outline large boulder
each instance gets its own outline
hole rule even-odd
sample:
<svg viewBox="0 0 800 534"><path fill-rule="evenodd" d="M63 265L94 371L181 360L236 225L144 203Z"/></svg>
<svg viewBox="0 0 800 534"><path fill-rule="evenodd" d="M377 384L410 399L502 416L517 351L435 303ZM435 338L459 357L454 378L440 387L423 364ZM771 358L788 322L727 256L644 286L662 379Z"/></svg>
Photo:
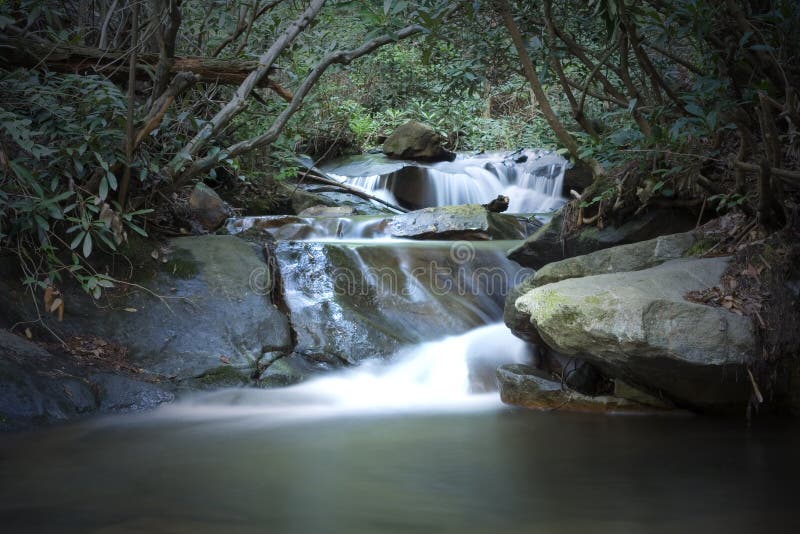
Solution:
<svg viewBox="0 0 800 534"><path fill-rule="evenodd" d="M546 224L524 242L510 251L508 257L523 266L538 269L549 263L578 255L586 254L615 246L651 239L657 236L688 231L695 226L696 220L686 212L665 210L651 210L618 227L608 226L600 229L595 226L584 227L572 235L563 237L563 213L559 212Z"/></svg>
<svg viewBox="0 0 800 534"><path fill-rule="evenodd" d="M63 323L48 319L50 328L64 336L91 334L118 344L128 349L129 363L143 371L180 382L203 380L203 384L238 383L256 375L261 360L291 353L292 337L288 319L276 306L271 297L273 286L270 270L262 249L234 236L206 235L174 238L164 247L140 246L143 250L131 251L138 288L110 292L108 298L97 304L79 290L64 289L66 308ZM24 321L35 317L35 310L30 310L27 296L0 283L0 298L5 293L9 300L0 303Z"/></svg>
<svg viewBox="0 0 800 534"><path fill-rule="evenodd" d="M640 270L656 266L666 261L683 257L702 239L695 231L658 237L654 239L610 248L587 254L549 263L527 278L520 284L509 291L504 308L504 322L516 336L533 343L541 343L538 333L530 328L530 319L528 315L518 311L515 304L518 298L537 287L567 279L602 274Z"/></svg>
<svg viewBox="0 0 800 534"><path fill-rule="evenodd" d="M5 330L0 330L0 430L23 428L41 424L62 421L94 412L138 411L152 408L175 397L169 385L152 383L119 372L98 372L99 361L84 363L62 351L50 350Z"/></svg>
<svg viewBox="0 0 800 534"><path fill-rule="evenodd" d="M596 252L550 263L544 266L533 275L532 285L539 286L570 278L639 270L656 266L667 261L684 257L701 238L694 232L667 235L648 240L601 250Z"/></svg>
<svg viewBox="0 0 800 534"><path fill-rule="evenodd" d="M451 161L455 160L455 154L443 148L442 144L445 139L437 133L431 127L416 121L410 121L395 129L393 133L387 138L383 145L383 150L386 155L393 158L427 161Z"/></svg>
<svg viewBox="0 0 800 534"><path fill-rule="evenodd" d="M669 261L659 266L637 271L572 278L530 289L515 300L515 309L530 320L524 334L537 337L557 352L586 360L598 366L604 373L680 405L702 410L722 410L741 407L749 398L750 386L746 379L745 363L754 356L756 346L753 327L749 319L723 309L689 302L683 297L689 292L716 286L727 267L728 258L695 259L689 258Z"/></svg>

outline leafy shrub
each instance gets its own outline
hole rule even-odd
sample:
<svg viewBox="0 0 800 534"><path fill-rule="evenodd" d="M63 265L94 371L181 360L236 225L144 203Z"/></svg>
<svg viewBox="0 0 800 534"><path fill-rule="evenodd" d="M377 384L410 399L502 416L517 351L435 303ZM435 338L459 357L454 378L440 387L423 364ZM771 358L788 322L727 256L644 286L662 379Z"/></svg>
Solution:
<svg viewBox="0 0 800 534"><path fill-rule="evenodd" d="M67 276L77 280L87 292L98 298L103 288L114 285L109 277L95 273L86 259L97 249L113 251L127 238L127 229L146 235L144 229L135 223L135 217L150 210L124 213L109 194L117 189L117 178L111 170L114 165L122 162L126 102L119 89L107 80L94 76L38 74L20 70L2 73L0 79L0 141L2 148L0 183L0 246L11 249L18 255L26 276L25 283L45 288L56 284Z"/></svg>

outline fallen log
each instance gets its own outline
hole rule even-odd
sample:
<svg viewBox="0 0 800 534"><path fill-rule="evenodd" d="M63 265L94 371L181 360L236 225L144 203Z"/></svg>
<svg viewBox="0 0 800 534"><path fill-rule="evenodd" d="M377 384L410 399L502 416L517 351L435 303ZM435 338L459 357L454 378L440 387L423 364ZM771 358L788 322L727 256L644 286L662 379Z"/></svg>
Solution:
<svg viewBox="0 0 800 534"><path fill-rule="evenodd" d="M81 74L100 74L115 81L124 82L128 79L129 67L126 52L110 51L86 46L47 42L18 36L0 35L0 48L4 49L0 57L0 65L6 68L21 67L32 69L47 69L55 72ZM249 60L233 60L199 57L174 57L170 67L170 73L192 72L200 82L215 83L226 85L240 85L250 73L258 67L258 62ZM159 59L158 54L137 54L135 76L137 80L151 80ZM258 86L270 88L283 99L291 103L293 94L274 80L265 77Z"/></svg>
<svg viewBox="0 0 800 534"><path fill-rule="evenodd" d="M347 192L363 199L376 202L400 213L408 213L410 210L393 204L359 189L340 182L330 177L323 171L313 166L306 166L306 171L300 175L296 189L303 181L307 180L327 185Z"/></svg>

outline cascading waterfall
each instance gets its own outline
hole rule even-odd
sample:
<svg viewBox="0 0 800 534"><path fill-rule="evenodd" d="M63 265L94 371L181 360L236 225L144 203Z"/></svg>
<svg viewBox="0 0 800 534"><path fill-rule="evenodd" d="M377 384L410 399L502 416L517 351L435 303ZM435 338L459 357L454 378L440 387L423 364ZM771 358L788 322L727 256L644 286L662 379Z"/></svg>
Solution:
<svg viewBox="0 0 800 534"><path fill-rule="evenodd" d="M356 162L352 158L328 163L321 167L329 176L389 202L414 208L488 202L502 193L510 198L509 213L545 213L559 208L564 202L562 195L563 180L567 162L561 157L548 151L524 150L509 156L505 153L492 152L475 155L459 155L455 161L426 164L414 162L397 162L380 155L359 156ZM363 161L366 156L374 166L365 165Z"/></svg>
<svg viewBox="0 0 800 534"><path fill-rule="evenodd" d="M231 219L226 227L231 234L252 230L269 233L276 242L273 252L296 337L295 351L331 364L344 360L356 366L290 387L270 390L238 389L201 394L164 409L162 413L202 417L264 415L263 424L332 416L408 411L475 410L501 407L496 390L495 368L501 364L528 362L530 347L497 322L502 314L503 296L528 273L505 257L505 252L514 242L492 241L470 243L464 261L454 251L460 242L392 239L390 217L383 214L324 217L271 216ZM322 167L332 177L397 204L414 207L485 203L502 194L509 196L511 213L543 213L559 207L566 161L550 152L527 150L508 155L492 153L458 157L455 161L430 164L393 161L379 155L364 155ZM356 293L337 294L337 287L347 281Z"/></svg>

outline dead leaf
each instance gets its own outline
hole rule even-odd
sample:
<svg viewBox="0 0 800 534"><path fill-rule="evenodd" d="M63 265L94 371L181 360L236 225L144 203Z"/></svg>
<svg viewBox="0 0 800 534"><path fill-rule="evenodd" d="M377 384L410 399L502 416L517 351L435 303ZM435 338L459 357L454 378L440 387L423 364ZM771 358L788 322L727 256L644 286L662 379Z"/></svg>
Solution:
<svg viewBox="0 0 800 534"><path fill-rule="evenodd" d="M230 364L230 360L227 356L221 355L220 357L220 361L225 364Z"/></svg>
<svg viewBox="0 0 800 534"><path fill-rule="evenodd" d="M56 311L63 304L63 300L60 298L56 298L51 304L49 308L50 313L52 313Z"/></svg>
<svg viewBox="0 0 800 534"><path fill-rule="evenodd" d="M44 305L45 309L50 309L54 298L55 291L52 286L47 286L44 293Z"/></svg>

